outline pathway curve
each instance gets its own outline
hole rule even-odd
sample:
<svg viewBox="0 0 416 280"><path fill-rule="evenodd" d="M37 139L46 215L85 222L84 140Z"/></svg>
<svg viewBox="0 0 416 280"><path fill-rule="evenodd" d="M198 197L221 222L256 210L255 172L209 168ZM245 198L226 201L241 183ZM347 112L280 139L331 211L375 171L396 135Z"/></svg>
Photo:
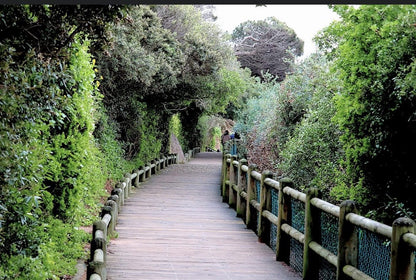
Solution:
<svg viewBox="0 0 416 280"><path fill-rule="evenodd" d="M274 252L266 245L258 242L254 232L246 228L242 220L236 217L236 212L221 201L220 192L221 153L200 153L188 163L172 165L144 183L127 199L121 210L116 228L119 237L111 240L108 246L107 267L107 278L111 280L128 279L200 280L207 279L217 280L234 279L243 280L254 279L258 280L283 279L302 279L290 267L283 263L275 261Z"/></svg>

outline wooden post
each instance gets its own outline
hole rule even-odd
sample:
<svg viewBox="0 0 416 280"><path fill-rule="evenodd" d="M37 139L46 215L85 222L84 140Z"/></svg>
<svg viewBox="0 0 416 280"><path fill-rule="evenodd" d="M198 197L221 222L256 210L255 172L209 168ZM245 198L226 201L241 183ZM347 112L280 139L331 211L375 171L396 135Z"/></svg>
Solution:
<svg viewBox="0 0 416 280"><path fill-rule="evenodd" d="M126 188L126 186L127 186L125 182L120 182L116 184L116 188L121 189L123 194L123 205L125 201L128 197L128 192Z"/></svg>
<svg viewBox="0 0 416 280"><path fill-rule="evenodd" d="M150 175L149 177L154 174L156 173L156 163L154 159L152 161L151 159L149 166L150 164ZM151 166L154 165L154 167Z"/></svg>
<svg viewBox="0 0 416 280"><path fill-rule="evenodd" d="M95 274L98 274L101 278L102 279L106 279L107 275L105 261L105 254L101 249L97 249L94 251L94 255L92 261L89 263L87 273L87 280L91 275Z"/></svg>
<svg viewBox="0 0 416 280"><path fill-rule="evenodd" d="M108 197L108 200L112 200L113 201L117 204L117 212L119 215L121 206L120 203L120 199L118 195L113 194L113 190L112 192L112 195Z"/></svg>
<svg viewBox="0 0 416 280"><path fill-rule="evenodd" d="M254 193L255 185L255 179L252 178L251 173L257 169L257 165L251 163L248 169L247 180L247 190L246 211L246 219L245 221L247 228L253 229L253 217L252 217L250 201L255 198L255 191Z"/></svg>
<svg viewBox="0 0 416 280"><path fill-rule="evenodd" d="M122 189L118 187L118 183L115 188L115 189L112 190L111 195L118 195L119 197L119 204L120 206L124 205L124 196L123 191Z"/></svg>
<svg viewBox="0 0 416 280"><path fill-rule="evenodd" d="M136 188L138 188L140 184L140 178L139 173L140 169L138 169L135 171L133 172L137 174L137 175L134 180L133 182L133 186Z"/></svg>
<svg viewBox="0 0 416 280"><path fill-rule="evenodd" d="M221 180L221 185L220 189L221 195L223 198L225 194L225 182L227 178L226 177L227 164L226 159L227 161L227 156L224 152L222 158L222 163Z"/></svg>
<svg viewBox="0 0 416 280"><path fill-rule="evenodd" d="M350 200L347 200L342 202L340 206L339 227L338 232L339 236L338 243L338 252L337 273L336 280L345 280L350 279L343 271L344 265L349 265L357 267L358 251L358 232L355 226L348 222L346 219L347 214L352 213L357 213L355 202Z"/></svg>
<svg viewBox="0 0 416 280"><path fill-rule="evenodd" d="M115 228L118 218L118 207L116 202L112 200L107 200L105 206L107 206L111 208L110 212L111 218L112 216L109 226L109 235L111 236L115 236Z"/></svg>
<svg viewBox="0 0 416 280"><path fill-rule="evenodd" d="M404 243L402 238L404 234L409 233L415 233L415 222L408 218L399 218L394 221L392 226L393 228L391 242L391 263L390 276L389 280L413 280L414 278L415 263L414 260L415 256L412 248Z"/></svg>
<svg viewBox="0 0 416 280"><path fill-rule="evenodd" d="M161 171L162 167L161 169L161 163L160 159L155 158L157 159L155 159L156 163L156 172L157 174Z"/></svg>
<svg viewBox="0 0 416 280"><path fill-rule="evenodd" d="M227 161L228 161L229 158L231 162L231 160L231 155L229 154L226 155L225 166L224 176L222 192L223 194L223 202L228 202L228 196L227 187L227 183L226 185L227 179L229 182L230 174L230 169L231 164L230 162L230 166Z"/></svg>
<svg viewBox="0 0 416 280"><path fill-rule="evenodd" d="M103 206L102 209L100 217L102 218L107 214L109 214L111 216L106 233L108 236L112 237L114 233L115 226L114 222L114 218L112 215L112 213L117 209L114 209L110 206Z"/></svg>
<svg viewBox="0 0 416 280"><path fill-rule="evenodd" d="M162 155L163 163L162 162L162 167L163 169L167 167L167 156L166 155Z"/></svg>
<svg viewBox="0 0 416 280"><path fill-rule="evenodd" d="M233 161L236 160L236 156L234 155L232 155L230 160L229 179L228 198L228 203L231 208L235 208L236 206L236 196L233 187L236 183L236 181L237 175L235 171L236 167L234 166Z"/></svg>
<svg viewBox="0 0 416 280"><path fill-rule="evenodd" d="M131 193L131 184L132 186L131 181L132 183L131 175L130 173L126 173L125 175L124 173L124 181L126 184L125 190L126 192L126 198L128 198Z"/></svg>
<svg viewBox="0 0 416 280"><path fill-rule="evenodd" d="M98 220L93 223L92 238L91 246L90 251L90 260L92 261L94 256L94 252L96 249L100 249L106 252L106 236L107 228L105 224L102 220ZM102 232L102 234L97 234L97 230Z"/></svg>
<svg viewBox="0 0 416 280"><path fill-rule="evenodd" d="M290 255L290 237L281 230L281 226L286 223L291 225L291 197L283 193L283 189L286 187L293 187L293 181L288 178L282 178L279 182L280 187L278 197L278 219L277 223L276 244L276 261L283 261L288 262Z"/></svg>
<svg viewBox="0 0 416 280"><path fill-rule="evenodd" d="M313 253L313 252L309 247L309 242L314 241L321 245L320 222L320 211L311 205L311 198L318 197L319 193L317 188L311 188L306 190L305 216L305 227L304 240L303 263L303 279L308 280L313 280L319 278L319 257Z"/></svg>
<svg viewBox="0 0 416 280"><path fill-rule="evenodd" d="M146 177L146 180L150 178L152 174L152 170L151 163L148 163L148 168L149 166L145 179Z"/></svg>
<svg viewBox="0 0 416 280"><path fill-rule="evenodd" d="M244 189L244 185L246 182L246 178L245 180L246 173L242 171L242 166L247 164L247 160L242 158L239 162L237 176L237 200L236 209L237 217L243 217L245 213L246 209L245 211L246 203L241 198L241 193Z"/></svg>
<svg viewBox="0 0 416 280"><path fill-rule="evenodd" d="M139 176L138 174L139 179L139 182L144 182L145 180L145 168L144 166L140 166L137 172L138 172L139 175L139 172L139 171L143 171L143 174L142 172Z"/></svg>
<svg viewBox="0 0 416 280"><path fill-rule="evenodd" d="M264 182L266 178L272 178L274 174L270 171L266 170L262 172L260 184L260 209L258 217L257 228L257 233L259 242L270 244L270 222L262 215L264 210L267 210L271 212L271 192L270 187L268 188Z"/></svg>

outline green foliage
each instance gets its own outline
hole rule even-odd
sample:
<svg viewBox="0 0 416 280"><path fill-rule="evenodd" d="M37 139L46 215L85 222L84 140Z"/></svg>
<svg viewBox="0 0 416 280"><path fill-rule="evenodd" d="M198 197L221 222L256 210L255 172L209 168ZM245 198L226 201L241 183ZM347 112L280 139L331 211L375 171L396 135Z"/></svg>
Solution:
<svg viewBox="0 0 416 280"><path fill-rule="evenodd" d="M31 49L31 42L25 42L25 36L18 33L20 23L16 22L16 33L6 37L0 42L0 49L3 59L0 65L0 110L1 118L0 125L2 160L0 164L1 177L0 182L0 258L2 279L57 279L66 274L73 274L76 259L83 255L82 242L86 241L85 235L73 227L85 222L91 222L91 212L96 211L98 199L103 190L105 175L101 172L103 167L92 133L95 121L95 105L99 100L94 82L95 76L92 62L90 57L88 41L73 33L71 48L62 46L59 58L50 57L46 58L41 52L46 42L39 43ZM17 6L0 15L8 19L19 14L21 6ZM29 12L30 21L46 21L48 13L40 15ZM40 38L47 38L49 29L45 29L45 34L39 34ZM18 40L22 40L17 48L13 47ZM20 52L22 47L27 48L27 52ZM12 27L2 26L2 31ZM13 19L2 23L12 23ZM46 22L39 22L40 26Z"/></svg>
<svg viewBox="0 0 416 280"><path fill-rule="evenodd" d="M64 57L68 46L73 42L76 34L84 33L93 39L93 49L100 49L105 40L104 31L107 23L111 21L120 11L120 6L108 5L97 6L69 5L2 5L0 8L0 34L1 42L11 47L15 48L19 55L15 56L16 60L24 59L24 54L33 51L45 57L51 57L56 58L63 55Z"/></svg>
<svg viewBox="0 0 416 280"><path fill-rule="evenodd" d="M124 17L120 21L113 23L107 37L112 38L112 43L107 50L99 55L99 69L103 77L102 88L106 110L119 131L117 140L123 144L126 159L132 159L140 153L142 134L137 128L141 126L143 116L156 112L160 117L157 128L162 136L161 143L168 144L168 122L173 114L179 113L183 126L186 120L187 127L183 127L184 134L183 143L185 149L198 144L198 132L196 127L200 114L207 112L214 114L225 110L226 106L246 89L246 72L239 70L231 49L216 26L203 20L198 10L189 5L165 5L163 6L132 6L128 8Z"/></svg>
<svg viewBox="0 0 416 280"><path fill-rule="evenodd" d="M303 41L298 38L293 29L289 28L286 24L273 17L265 18L267 19L254 21L250 20L244 22L234 29L231 36L234 46L235 53L242 66L250 69L253 75L260 77L267 72L273 75L279 81L283 81L286 75L291 69L291 64L293 63L295 56L300 56L303 52Z"/></svg>
<svg viewBox="0 0 416 280"><path fill-rule="evenodd" d="M123 178L126 170L132 170L131 165L124 157L124 151L121 144L115 139L118 139L116 125L108 116L103 105L97 111L99 117L98 117L95 130L94 131L94 136L96 140L98 148L102 153L103 160L104 162L103 166L108 167L106 168L107 174L107 178L110 178L114 180L119 180Z"/></svg>
<svg viewBox="0 0 416 280"><path fill-rule="evenodd" d="M184 140L182 125L180 119L179 114L174 114L171 118L169 124L169 132L174 134L177 138L182 147L184 147L184 143L185 139Z"/></svg>
<svg viewBox="0 0 416 280"><path fill-rule="evenodd" d="M414 197L407 195L414 190L416 179L412 162L416 155L416 145L415 98L415 68L416 31L414 27L416 6L412 5L363 5L358 8L339 6L332 7L341 17L341 21L322 32L318 40L331 55L335 62L334 66L339 72L344 88L336 98L337 112L335 118L343 132L342 141L346 156L345 167L350 180L349 185L371 193L371 198L365 203L366 209L383 209L387 195L398 199L406 205L415 205Z"/></svg>
<svg viewBox="0 0 416 280"><path fill-rule="evenodd" d="M185 150L198 145L199 133L196 127L199 116L205 111L220 112L247 87L244 72L239 70L231 49L222 37L218 29L194 16L193 9L186 6L178 27L186 31L181 38L162 23L162 19L147 6L103 6L18 5L0 7L0 52L2 59L0 63L0 149L2 158L0 165L0 279L58 279L74 273L75 260L83 255L82 243L88 238L77 227L84 223L90 223L98 208L106 180L117 180L124 173L157 157L166 143L171 115L179 112ZM182 7L171 7L179 11Z"/></svg>
<svg viewBox="0 0 416 280"><path fill-rule="evenodd" d="M208 148L215 150L222 148L219 146L222 133L221 132L221 128L225 127L227 121L220 116L212 115L203 115L199 118L197 127L200 132L201 143L200 147L203 152Z"/></svg>
<svg viewBox="0 0 416 280"><path fill-rule="evenodd" d="M289 76L288 79L295 79L297 83L303 87L303 94L311 97L306 103L305 114L303 118L294 129L285 145L280 155L280 161L278 168L284 175L290 177L294 182L296 186L302 189L312 186L318 187L321 191L325 200L335 200L329 195L334 187L344 186L345 176L339 168L339 162L344 156L341 145L339 141L340 131L336 124L331 121L336 112L336 110L333 98L339 91L339 81L336 76L328 72L329 67L328 62L322 57L317 55L313 55L297 67L303 67L303 71L296 77ZM331 193L337 200L341 198L341 194ZM344 194L342 198L346 200L348 196Z"/></svg>
<svg viewBox="0 0 416 280"><path fill-rule="evenodd" d="M80 221L82 213L86 210L79 208L79 204L93 205L101 193L106 177L96 175L101 173L102 162L92 134L95 126L95 105L97 97L95 93L94 82L95 75L88 49L87 41L82 45L76 42L73 45L73 50L68 71L73 80L73 90L71 98L67 99L68 103L64 104L65 126L62 132L56 133L51 140L50 152L51 156L49 163L46 167L48 171L48 180L44 182L54 197L55 201L54 213L59 217Z"/></svg>
<svg viewBox="0 0 416 280"><path fill-rule="evenodd" d="M261 80L258 78L254 88L250 90L256 92L253 96L246 101L246 105L239 113L235 129L245 135L246 143L248 150L248 160L252 161L258 165L260 169L276 170L275 164L279 161L279 154L292 134L296 125L302 118L305 113L306 104L311 96L310 86L304 79L310 79L305 66L298 66L292 75L288 76L284 82L278 83L277 79L269 74L265 74Z"/></svg>

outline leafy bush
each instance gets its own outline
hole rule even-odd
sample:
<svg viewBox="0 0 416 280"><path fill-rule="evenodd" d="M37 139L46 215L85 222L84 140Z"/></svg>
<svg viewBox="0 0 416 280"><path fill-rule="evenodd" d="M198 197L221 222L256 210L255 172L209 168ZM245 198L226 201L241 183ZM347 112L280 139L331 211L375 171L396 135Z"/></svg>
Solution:
<svg viewBox="0 0 416 280"><path fill-rule="evenodd" d="M278 83L276 79L269 74L264 74L263 81L257 80L253 91L257 93L253 97L248 99L246 107L239 111L239 116L235 129L242 132L245 136L248 150L248 158L249 162L256 163L260 169L267 169L277 171L276 165L279 161L280 153L284 147L289 138L292 134L297 123L300 122L305 112L306 105L312 94L310 89L311 85L307 81L310 77L307 67L303 65L294 66L294 73L288 76L282 83Z"/></svg>
<svg viewBox="0 0 416 280"><path fill-rule="evenodd" d="M2 71L0 93L1 118L0 129L2 137L0 143L3 159L0 164L1 179L0 206L0 249L1 272L5 279L26 279L30 277L37 279L59 278L61 275L74 273L74 261L83 254L82 242L87 239L74 227L86 221L91 221L91 212L97 209L98 198L102 193L105 179L98 150L92 135L95 119L95 103L99 101L95 89L93 64L88 53L88 41L77 38L67 53L69 57L55 60L44 59L33 52L28 52L24 58L23 63L15 64L15 56L20 55L5 45L0 45L4 60L1 66Z"/></svg>
<svg viewBox="0 0 416 280"><path fill-rule="evenodd" d="M335 6L334 10L340 15L341 21L334 23L320 34L317 40L328 51L335 62L334 67L339 71L343 89L336 98L337 113L336 120L343 132L341 139L346 153L345 167L349 180L348 187L357 188L371 195L363 202L366 210L375 209L383 213L389 197L396 198L407 206L412 208L416 201L409 193L413 192L416 182L413 161L416 155L416 129L415 114L416 108L415 81L416 73L415 68L416 31L414 27L416 6L412 5L363 5L356 9L346 6ZM386 213L392 220L393 216Z"/></svg>
<svg viewBox="0 0 416 280"><path fill-rule="evenodd" d="M298 78L297 82L303 85L304 89L309 92L307 95L312 97L308 101L305 109L306 113L301 121L296 127L286 143L280 155L280 161L278 168L284 175L290 177L294 182L296 187L303 189L307 187L314 186L318 187L322 192L325 199L330 200L335 200L329 196L331 191L334 187L342 185L345 176L340 169L339 161L343 159L344 155L339 139L341 133L338 127L332 120L336 112L335 105L333 99L336 94L340 91L339 82L336 75L329 73L329 65L323 56L313 55L304 62L305 74Z"/></svg>
<svg viewBox="0 0 416 280"><path fill-rule="evenodd" d="M182 147L184 147L184 142L185 140L183 134L182 125L178 114L174 114L171 118L169 124L169 132L174 134L177 138Z"/></svg>

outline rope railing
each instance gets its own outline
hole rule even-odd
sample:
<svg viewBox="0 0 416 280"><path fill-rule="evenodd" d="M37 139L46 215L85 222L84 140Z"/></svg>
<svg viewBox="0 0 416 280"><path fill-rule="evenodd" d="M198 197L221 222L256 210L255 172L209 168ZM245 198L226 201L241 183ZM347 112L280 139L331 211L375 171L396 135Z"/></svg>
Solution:
<svg viewBox="0 0 416 280"><path fill-rule="evenodd" d="M107 277L106 258L107 250L107 239L116 236L116 226L120 210L132 192L132 188L138 188L142 182L149 180L152 175L156 175L162 169L166 168L170 165L177 163L177 154L169 154L167 155L162 155L159 159L155 159L144 166L141 166L136 170L131 173L126 173L121 181L116 184L101 211L99 220L95 221L93 224L92 236L90 250L90 257L87 269L87 280L105 280ZM199 148L194 148L193 150L189 150L186 157L188 161L199 152Z"/></svg>
<svg viewBox="0 0 416 280"><path fill-rule="evenodd" d="M260 242L264 242L274 249L276 254L276 260L285 262L292 266L303 275L303 279L375 279L406 280L415 279L415 264L414 253L416 246L415 223L409 218L399 218L393 222L393 226L389 226L367 218L357 214L356 206L353 201L344 201L338 206L330 203L319 198L319 191L315 188L310 188L303 192L296 190L291 180L287 178L279 179L272 179L276 176L268 171L258 172L256 165L248 165L245 159L237 160L237 154L224 154L223 159L221 193L224 201L236 210L237 215L243 219L247 227L255 231ZM370 252L380 247L384 253L386 261L377 261L381 252Z"/></svg>

